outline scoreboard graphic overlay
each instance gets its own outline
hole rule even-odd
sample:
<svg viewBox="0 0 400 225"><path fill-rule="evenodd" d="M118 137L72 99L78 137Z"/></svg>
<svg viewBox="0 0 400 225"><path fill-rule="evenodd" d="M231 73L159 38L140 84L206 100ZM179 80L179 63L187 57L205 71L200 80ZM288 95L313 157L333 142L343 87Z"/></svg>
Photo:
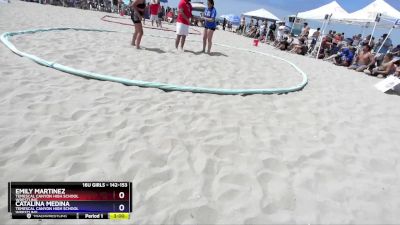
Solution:
<svg viewBox="0 0 400 225"><path fill-rule="evenodd" d="M120 220L129 219L132 208L131 194L132 192L132 182L8 182L8 211L11 213L12 219L105 219Z"/></svg>

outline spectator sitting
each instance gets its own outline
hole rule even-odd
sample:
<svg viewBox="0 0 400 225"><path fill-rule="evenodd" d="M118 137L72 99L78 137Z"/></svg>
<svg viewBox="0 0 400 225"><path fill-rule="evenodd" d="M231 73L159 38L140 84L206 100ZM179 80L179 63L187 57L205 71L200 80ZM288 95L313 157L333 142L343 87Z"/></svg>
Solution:
<svg viewBox="0 0 400 225"><path fill-rule="evenodd" d="M256 29L256 32L253 38L258 39L260 38L261 34L259 29Z"/></svg>
<svg viewBox="0 0 400 225"><path fill-rule="evenodd" d="M388 49L392 46L392 42L390 38L388 38L388 34L383 34L381 38L378 42L376 46L375 47L375 52L383 54L385 54L390 50ZM381 50L378 52L376 51Z"/></svg>
<svg viewBox="0 0 400 225"><path fill-rule="evenodd" d="M347 67L350 66L353 61L355 52L355 48L350 48L352 49L347 48L343 48L339 54L334 59L334 64L336 65L343 66Z"/></svg>
<svg viewBox="0 0 400 225"><path fill-rule="evenodd" d="M378 78L383 78L391 74L395 73L396 69L393 60L393 55L390 53L389 53L384 56L384 58L382 64L378 67L371 70L365 70L364 72L369 75L376 76L380 77Z"/></svg>
<svg viewBox="0 0 400 225"><path fill-rule="evenodd" d="M375 64L375 60L373 55L371 52L371 46L367 45L364 45L363 49L358 55L353 65L350 66L349 69L355 70L359 72L363 72L365 69L370 68Z"/></svg>
<svg viewBox="0 0 400 225"><path fill-rule="evenodd" d="M321 47L319 50L317 54L318 54L318 59L323 59L329 55L330 54L328 54L331 43L327 41L330 39L328 37L324 37L322 40Z"/></svg>
<svg viewBox="0 0 400 225"><path fill-rule="evenodd" d="M260 41L264 41L265 42L267 38L266 39L267 31L266 26L264 25L262 25L260 31Z"/></svg>
<svg viewBox="0 0 400 225"><path fill-rule="evenodd" d="M232 23L230 22L228 22L228 30L232 32Z"/></svg>
<svg viewBox="0 0 400 225"><path fill-rule="evenodd" d="M293 46L292 50L290 51L293 53L295 53L301 55L305 55L307 53L308 49L308 47L306 43L306 39L304 38L300 38L299 40L299 44Z"/></svg>
<svg viewBox="0 0 400 225"><path fill-rule="evenodd" d="M357 35L353 37L353 41L352 45L355 47L356 47L360 44L362 36L360 33L359 35Z"/></svg>
<svg viewBox="0 0 400 225"><path fill-rule="evenodd" d="M392 53L394 57L400 57L400 45L398 45L389 52Z"/></svg>
<svg viewBox="0 0 400 225"><path fill-rule="evenodd" d="M394 60L394 63L396 67L396 72L395 70L394 76L398 77L399 79L400 77L400 58L398 58Z"/></svg>
<svg viewBox="0 0 400 225"><path fill-rule="evenodd" d="M288 37L284 37L282 41L280 41L277 47L281 50L284 51L288 50L288 48L290 44L289 39L288 41Z"/></svg>
<svg viewBox="0 0 400 225"><path fill-rule="evenodd" d="M392 45L392 42L390 38L388 38L388 34L383 34L383 35L376 45L375 44L374 52L377 53L376 58L376 59L378 66L380 66L383 60L385 55L389 50L389 49Z"/></svg>
<svg viewBox="0 0 400 225"><path fill-rule="evenodd" d="M253 27L250 27L250 29L247 33L247 36L250 37L255 37L257 30L255 26L251 26Z"/></svg>

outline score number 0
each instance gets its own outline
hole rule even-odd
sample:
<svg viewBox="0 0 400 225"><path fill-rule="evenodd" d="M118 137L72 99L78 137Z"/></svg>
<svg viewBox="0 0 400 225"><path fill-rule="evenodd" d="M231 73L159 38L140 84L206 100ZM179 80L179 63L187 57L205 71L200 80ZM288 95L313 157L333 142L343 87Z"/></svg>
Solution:
<svg viewBox="0 0 400 225"><path fill-rule="evenodd" d="M125 193L123 192L119 192L118 196L120 199L124 199L125 195ZM125 210L125 206L122 204L120 204L118 208L119 208L120 211L124 211Z"/></svg>

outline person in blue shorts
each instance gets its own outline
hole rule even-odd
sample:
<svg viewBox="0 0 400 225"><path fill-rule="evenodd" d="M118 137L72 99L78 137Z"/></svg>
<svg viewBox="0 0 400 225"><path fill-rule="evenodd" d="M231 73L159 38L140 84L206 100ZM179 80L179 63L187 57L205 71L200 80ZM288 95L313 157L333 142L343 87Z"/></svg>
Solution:
<svg viewBox="0 0 400 225"><path fill-rule="evenodd" d="M214 0L208 0L208 7L205 9L203 18L205 21L205 26L203 38L203 52L205 52L207 43L208 41L208 48L207 53L209 54L211 50L212 44L212 40L214 32L216 29L216 21L215 19L217 15L217 12L214 6Z"/></svg>

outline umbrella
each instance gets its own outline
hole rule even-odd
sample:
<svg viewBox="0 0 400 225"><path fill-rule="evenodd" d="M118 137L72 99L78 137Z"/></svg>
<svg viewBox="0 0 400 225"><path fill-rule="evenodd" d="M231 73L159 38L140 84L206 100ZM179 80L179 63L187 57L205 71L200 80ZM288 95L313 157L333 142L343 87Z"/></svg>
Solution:
<svg viewBox="0 0 400 225"><path fill-rule="evenodd" d="M239 24L240 22L240 17L236 15L230 14L228 15L222 15L221 18L224 18L233 24Z"/></svg>

